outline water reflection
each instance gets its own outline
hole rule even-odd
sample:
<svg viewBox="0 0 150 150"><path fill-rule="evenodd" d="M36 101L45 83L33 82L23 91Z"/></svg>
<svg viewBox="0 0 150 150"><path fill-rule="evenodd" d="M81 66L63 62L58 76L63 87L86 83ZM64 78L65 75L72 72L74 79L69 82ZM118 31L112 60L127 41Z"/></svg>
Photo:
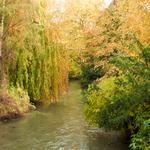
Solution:
<svg viewBox="0 0 150 150"><path fill-rule="evenodd" d="M104 132L103 130L89 126L84 119L85 115L82 113L83 107L83 102L79 99L79 95L78 91L80 87L79 81L71 81L69 85L70 88L69 92L70 100L66 100L63 96L60 104L51 104L49 108L45 109L41 107L34 111L28 113L24 116L20 118L16 119L0 124L0 150L58 150L129 150L127 143L123 142L122 136L115 133Z"/></svg>

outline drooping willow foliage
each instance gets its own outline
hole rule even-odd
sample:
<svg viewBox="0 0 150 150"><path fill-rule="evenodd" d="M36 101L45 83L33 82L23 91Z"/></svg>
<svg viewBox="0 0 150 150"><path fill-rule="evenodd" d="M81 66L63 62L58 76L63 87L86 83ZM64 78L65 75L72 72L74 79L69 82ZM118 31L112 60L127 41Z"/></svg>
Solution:
<svg viewBox="0 0 150 150"><path fill-rule="evenodd" d="M51 42L51 31L46 30L44 26L42 26L32 30L33 36L28 37L28 35L25 40L25 43L19 51L17 51L17 55L16 60L12 66L10 68L10 81L14 83L13 84L21 86L23 89L27 90L29 95L31 99L36 100L42 99L43 100L49 100L53 99L55 100L59 98L59 97L65 89L68 81L67 74L68 76L68 65L66 62L68 58L68 56L65 47L62 45L56 44L53 42ZM37 38L34 38L34 32L37 32L38 29L38 33Z"/></svg>
<svg viewBox="0 0 150 150"><path fill-rule="evenodd" d="M40 6L36 6L28 2L26 4L22 4L23 7L20 8L18 7L9 13L5 14L10 18L5 21L8 29L10 24L15 24L8 31L8 36L5 37L5 41L9 41L10 38L12 43L7 42L5 48L14 44L13 53L12 57L8 58L5 63L6 63L6 72L8 79L9 84L15 86L19 86L24 90L28 92L30 99L34 101L39 100L47 101L49 104L52 100L55 101L59 100L60 96L65 93L68 89L68 55L67 50L64 45L61 44L61 40L57 29L55 26L43 12L44 4L40 3ZM37 23L34 22L38 19L39 22ZM17 21L18 21L20 22L15 25ZM14 3L13 7L15 5L15 1Z"/></svg>

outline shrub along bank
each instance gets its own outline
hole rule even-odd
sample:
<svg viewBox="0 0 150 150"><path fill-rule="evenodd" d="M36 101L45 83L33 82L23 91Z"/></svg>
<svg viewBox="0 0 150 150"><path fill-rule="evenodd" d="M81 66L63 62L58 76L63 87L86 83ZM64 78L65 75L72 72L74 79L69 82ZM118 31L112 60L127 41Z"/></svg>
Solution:
<svg viewBox="0 0 150 150"><path fill-rule="evenodd" d="M18 117L22 116L24 113L35 108L35 106L31 105L29 102L29 98L26 92L24 91L19 87L17 88L11 87L7 92L7 96L5 96L5 100L1 101L0 104L0 121L4 121Z"/></svg>

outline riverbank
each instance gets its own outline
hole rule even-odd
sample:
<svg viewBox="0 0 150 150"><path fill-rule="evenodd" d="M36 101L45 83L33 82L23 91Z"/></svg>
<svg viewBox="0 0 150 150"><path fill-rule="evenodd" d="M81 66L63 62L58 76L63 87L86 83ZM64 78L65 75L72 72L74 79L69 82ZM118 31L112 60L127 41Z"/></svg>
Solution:
<svg viewBox="0 0 150 150"><path fill-rule="evenodd" d="M25 99L20 99L20 101L12 99L11 97L7 97L5 100L5 101L0 102L0 121L4 121L16 118L23 116L23 114L29 111L29 110L33 110L34 108L34 106L29 103L29 100Z"/></svg>
<svg viewBox="0 0 150 150"><path fill-rule="evenodd" d="M34 106L30 104L30 102L28 94L19 87L17 88L11 87L13 88L9 88L9 89L6 94L6 96L2 99L1 97L0 106L0 121L4 121L16 118L22 116L24 116L22 115L30 110L33 110L34 108Z"/></svg>

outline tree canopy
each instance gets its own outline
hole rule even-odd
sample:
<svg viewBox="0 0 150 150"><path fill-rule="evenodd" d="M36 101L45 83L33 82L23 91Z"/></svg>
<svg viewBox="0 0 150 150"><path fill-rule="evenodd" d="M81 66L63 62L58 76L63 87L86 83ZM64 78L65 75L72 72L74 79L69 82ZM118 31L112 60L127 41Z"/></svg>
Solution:
<svg viewBox="0 0 150 150"><path fill-rule="evenodd" d="M27 91L32 101L33 100L41 100L50 102L51 100L55 101L59 99L60 95L64 93L67 89L68 79L68 52L65 46L62 44L60 35L56 25L52 20L52 14L48 15L48 13L44 8L49 8L48 10L51 11L48 3L45 1L29 1L27 0L21 1L8 1L1 6L2 18L1 23L4 22L3 29L3 34L1 38L2 42L2 51L1 72L6 75L1 76L1 83L7 75L7 83L5 83L5 88L7 85L12 86L18 86Z"/></svg>

